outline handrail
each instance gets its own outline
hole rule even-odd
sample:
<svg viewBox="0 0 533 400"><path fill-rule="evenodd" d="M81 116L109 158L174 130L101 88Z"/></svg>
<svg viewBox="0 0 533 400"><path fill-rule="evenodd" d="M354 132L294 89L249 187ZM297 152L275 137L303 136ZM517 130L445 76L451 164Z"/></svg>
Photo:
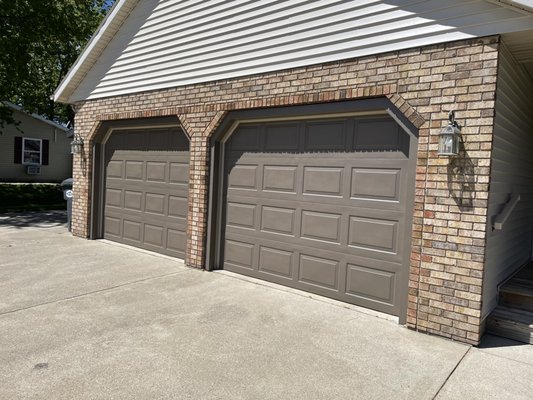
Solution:
<svg viewBox="0 0 533 400"><path fill-rule="evenodd" d="M520 194L511 194L511 197L502 210L499 214L495 217L493 227L494 230L499 230L503 229L503 226L507 220L517 204L520 200Z"/></svg>

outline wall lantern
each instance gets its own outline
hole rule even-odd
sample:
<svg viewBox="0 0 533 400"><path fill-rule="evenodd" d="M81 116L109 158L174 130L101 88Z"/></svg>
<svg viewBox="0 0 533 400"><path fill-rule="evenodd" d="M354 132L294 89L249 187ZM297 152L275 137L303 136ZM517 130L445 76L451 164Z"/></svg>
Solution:
<svg viewBox="0 0 533 400"><path fill-rule="evenodd" d="M75 135L74 139L71 143L71 154L81 154L82 152L83 147L84 143L82 138L78 135Z"/></svg>
<svg viewBox="0 0 533 400"><path fill-rule="evenodd" d="M448 125L439 133L438 154L440 156L457 156L459 153L459 147L461 139L461 131L459 126L455 120L455 111L450 111L448 117L449 121Z"/></svg>

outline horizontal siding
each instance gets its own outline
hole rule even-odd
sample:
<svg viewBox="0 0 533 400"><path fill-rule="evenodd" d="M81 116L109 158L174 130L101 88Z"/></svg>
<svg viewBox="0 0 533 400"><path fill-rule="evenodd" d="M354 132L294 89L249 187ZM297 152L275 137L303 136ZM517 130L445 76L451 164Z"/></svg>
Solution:
<svg viewBox="0 0 533 400"><path fill-rule="evenodd" d="M524 263L531 259L533 238L533 82L521 65L517 64L506 47L502 46L497 87L496 112L492 158L490 191L489 198L489 221L493 220L508 200L511 193L519 193L522 198L501 231L493 231L490 225L488 231L484 286L483 291L483 315L486 316L497 304L497 286Z"/></svg>
<svg viewBox="0 0 533 400"><path fill-rule="evenodd" d="M533 17L486 1L442 0L411 1L341 0L252 0L210 1L146 0L139 3L71 97L71 101L90 99L222 79L338 60L522 29L533 26Z"/></svg>
<svg viewBox="0 0 533 400"><path fill-rule="evenodd" d="M66 133L47 124L18 111L14 111L14 118L21 123L16 128L12 125L7 125L0 137L0 181L5 182L58 182L72 176L72 157L70 154L70 143L72 139L66 137ZM14 136L30 137L49 140L49 165L45 166L41 166L41 174L37 175L27 175L23 165L14 163Z"/></svg>

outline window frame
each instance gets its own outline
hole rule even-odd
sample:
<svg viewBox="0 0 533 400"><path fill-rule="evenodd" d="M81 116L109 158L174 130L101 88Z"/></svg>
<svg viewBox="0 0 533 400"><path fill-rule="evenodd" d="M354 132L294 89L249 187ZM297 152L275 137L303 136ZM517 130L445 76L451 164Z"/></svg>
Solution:
<svg viewBox="0 0 533 400"><path fill-rule="evenodd" d="M22 149L21 160L23 165L42 165L43 153L43 139L37 138L26 137L22 137ZM39 161L38 163L34 162L29 162L25 161L25 155L26 149L25 151L26 141L28 140L39 141ZM37 151L33 150L26 150L29 152L33 153L37 153Z"/></svg>

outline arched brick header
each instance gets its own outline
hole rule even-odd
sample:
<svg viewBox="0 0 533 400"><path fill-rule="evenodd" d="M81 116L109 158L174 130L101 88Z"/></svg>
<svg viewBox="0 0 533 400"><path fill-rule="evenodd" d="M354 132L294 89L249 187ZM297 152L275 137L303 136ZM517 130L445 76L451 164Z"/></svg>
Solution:
<svg viewBox="0 0 533 400"><path fill-rule="evenodd" d="M403 114L416 128L420 128L426 121L401 95L396 93L389 95L387 97Z"/></svg>

